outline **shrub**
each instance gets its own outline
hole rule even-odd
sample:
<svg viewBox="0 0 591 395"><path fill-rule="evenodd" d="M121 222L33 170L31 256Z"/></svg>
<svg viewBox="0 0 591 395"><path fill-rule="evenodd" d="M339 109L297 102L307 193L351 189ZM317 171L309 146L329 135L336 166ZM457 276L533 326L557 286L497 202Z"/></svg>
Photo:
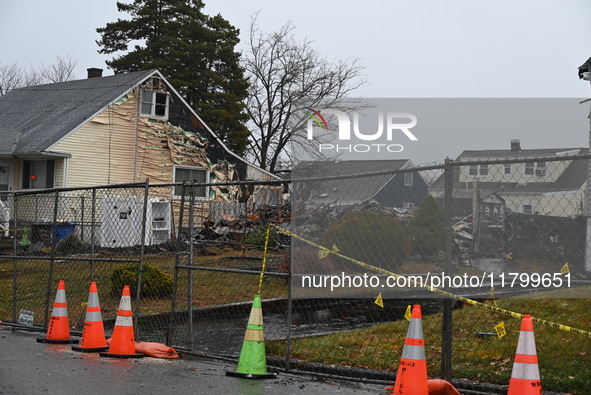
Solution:
<svg viewBox="0 0 591 395"><path fill-rule="evenodd" d="M245 239L245 244L250 245L264 247L265 245L267 226L259 226L254 228L253 228L246 234ZM275 230L271 228L269 235L268 247L272 247L276 245L277 241L277 234Z"/></svg>
<svg viewBox="0 0 591 395"><path fill-rule="evenodd" d="M56 252L62 254L75 254L88 252L90 249L90 244L81 241L78 236L73 233L70 233L56 245Z"/></svg>
<svg viewBox="0 0 591 395"><path fill-rule="evenodd" d="M397 270L407 257L410 251L410 240L404 228L394 219L367 211L353 211L348 213L342 218L331 225L324 234L324 245L330 249L334 244L339 249L341 254L374 266L393 271ZM343 263L344 258L337 258L335 262ZM350 261L346 261L350 267Z"/></svg>
<svg viewBox="0 0 591 395"><path fill-rule="evenodd" d="M292 269L293 273L300 274L333 274L335 270L335 266L333 262L333 258L330 254L321 258L319 255L320 250L311 246L298 246L293 249L291 257Z"/></svg>
<svg viewBox="0 0 591 395"><path fill-rule="evenodd" d="M444 224L445 222L443 213L439 208L434 198L429 194L423 201L407 225L406 230L410 236L413 255L435 257L440 250L444 250L445 234Z"/></svg>
<svg viewBox="0 0 591 395"><path fill-rule="evenodd" d="M157 267L144 263L143 267L141 291L141 296L147 298L152 298L167 297L171 295L173 290L173 280L170 274ZM124 285L129 285L131 294L134 298L136 294L140 263L132 263L116 269L111 273L111 291L114 296L120 296Z"/></svg>

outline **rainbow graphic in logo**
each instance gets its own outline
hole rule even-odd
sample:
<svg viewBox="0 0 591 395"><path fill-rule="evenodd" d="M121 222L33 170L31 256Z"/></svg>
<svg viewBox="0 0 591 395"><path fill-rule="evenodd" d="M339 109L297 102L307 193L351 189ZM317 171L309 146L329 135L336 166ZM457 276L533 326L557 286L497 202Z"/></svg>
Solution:
<svg viewBox="0 0 591 395"><path fill-rule="evenodd" d="M309 112L306 114L310 117L317 123L319 127L328 131L328 125L326 121L322 115L317 111L311 108L306 108Z"/></svg>

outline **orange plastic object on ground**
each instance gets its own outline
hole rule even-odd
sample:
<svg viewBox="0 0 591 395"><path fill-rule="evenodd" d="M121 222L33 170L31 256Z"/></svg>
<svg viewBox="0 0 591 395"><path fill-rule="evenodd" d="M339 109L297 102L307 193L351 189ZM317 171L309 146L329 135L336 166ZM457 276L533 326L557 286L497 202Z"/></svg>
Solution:
<svg viewBox="0 0 591 395"><path fill-rule="evenodd" d="M461 395L453 385L447 381L440 379L430 379L427 381L428 389L428 395ZM393 386L385 388L388 393L393 393L394 387Z"/></svg>
<svg viewBox="0 0 591 395"><path fill-rule="evenodd" d="M449 382L441 379L428 379L428 385L429 395L460 395L456 388Z"/></svg>
<svg viewBox="0 0 591 395"><path fill-rule="evenodd" d="M164 344L153 342L139 342L135 344L135 348L136 352L145 354L146 356L158 358L173 359L178 359L179 355L173 347L169 347Z"/></svg>
<svg viewBox="0 0 591 395"><path fill-rule="evenodd" d="M153 342L135 342L135 352L145 354L146 356L158 358L171 359L178 359L179 355L173 347L169 347L164 344ZM107 344L110 344L111 340L110 338L106 340Z"/></svg>

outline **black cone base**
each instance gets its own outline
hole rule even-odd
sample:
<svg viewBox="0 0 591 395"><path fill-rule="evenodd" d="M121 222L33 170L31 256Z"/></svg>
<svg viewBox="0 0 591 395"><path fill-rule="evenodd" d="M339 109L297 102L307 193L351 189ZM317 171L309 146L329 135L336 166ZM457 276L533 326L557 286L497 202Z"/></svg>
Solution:
<svg viewBox="0 0 591 395"><path fill-rule="evenodd" d="M226 375L228 376L244 378L253 379L264 379L275 378L277 377L277 373L257 374L251 374L227 371L226 370Z"/></svg>
<svg viewBox="0 0 591 395"><path fill-rule="evenodd" d="M140 353L128 354L115 354L107 352L100 352L99 355L103 357L120 358L141 358L145 356L145 355Z"/></svg>
<svg viewBox="0 0 591 395"><path fill-rule="evenodd" d="M107 351L109 347L107 346L104 347L88 348L77 346L72 346L71 349L75 351L86 352L88 353L97 352Z"/></svg>
<svg viewBox="0 0 591 395"><path fill-rule="evenodd" d="M47 343L56 344L76 344L80 341L79 340L75 339L59 340L42 338L36 338L37 342Z"/></svg>

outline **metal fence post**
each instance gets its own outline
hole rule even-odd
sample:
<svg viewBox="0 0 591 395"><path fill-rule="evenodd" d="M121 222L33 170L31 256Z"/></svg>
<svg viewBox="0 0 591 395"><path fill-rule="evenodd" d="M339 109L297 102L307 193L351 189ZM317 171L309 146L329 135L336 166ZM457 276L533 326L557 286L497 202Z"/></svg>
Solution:
<svg viewBox="0 0 591 395"><path fill-rule="evenodd" d="M12 318L13 322L17 322L17 315L16 311L17 307L17 291L18 277L17 275L18 271L17 262L18 264L17 255L17 248L18 244L17 237L18 220L17 203L17 197L16 193L13 197L13 213L14 217L13 232L14 236L13 241L13 307L13 316Z"/></svg>
<svg viewBox="0 0 591 395"><path fill-rule="evenodd" d="M96 189L92 188L92 196L91 219L91 238L90 242L91 254L91 283L95 278L95 238L96 216ZM82 238L83 242L85 240Z"/></svg>
<svg viewBox="0 0 591 395"><path fill-rule="evenodd" d="M186 185L184 181L182 185L179 213L178 227L176 245L175 262L173 280L173 291L171 303L171 311L169 323L169 327L166 344L170 347L172 344L172 335L174 328L176 309L176 302L178 287L178 272L180 263L180 258L182 247L182 233L184 213Z"/></svg>
<svg viewBox="0 0 591 395"><path fill-rule="evenodd" d="M142 278L142 274L144 267L144 259L145 243L147 220L147 210L149 194L149 179L146 179L145 183L144 192L144 197L142 219L142 225L140 245L140 261L138 277L136 297L136 304L134 316L135 323L134 324L134 328L135 334L134 334L136 341L139 337L139 329L138 327L140 308Z"/></svg>
<svg viewBox="0 0 591 395"><path fill-rule="evenodd" d="M445 270L450 276L453 271L451 256L453 239L452 234L452 215L451 210L452 206L453 170L452 161L446 158L444 165L444 176L445 188L444 192L445 238ZM452 299L446 297L443 301L442 343L441 368L441 377L446 380L450 381L452 377L452 319Z"/></svg>
<svg viewBox="0 0 591 395"><path fill-rule="evenodd" d="M193 237L195 201L195 196L194 183L192 183L190 189L189 222L188 220L189 232L189 250L188 265L192 267L194 263L194 242ZM189 269L188 274L188 327L190 339L190 349L194 350L193 329L194 331L193 324L193 270Z"/></svg>
<svg viewBox="0 0 591 395"><path fill-rule="evenodd" d="M55 192L53 212L53 221L51 227L51 249L50 262L47 285L45 304L44 321L44 326L47 327L49 323L49 308L51 293L51 289L53 278L53 274L55 259L55 251L57 244L57 239L56 235L57 231L57 220L59 204L59 192L57 189Z"/></svg>
<svg viewBox="0 0 591 395"><path fill-rule="evenodd" d="M81 207L80 228L80 240L83 241L84 241L84 233L85 213L85 197L83 196L80 197L81 201Z"/></svg>
<svg viewBox="0 0 591 395"><path fill-rule="evenodd" d="M292 261L290 258L290 263L288 266L288 275L287 279L288 289L287 312L287 325L286 348L286 370L290 371L290 364L291 344L292 312L293 308L292 295Z"/></svg>
<svg viewBox="0 0 591 395"><path fill-rule="evenodd" d="M586 241L585 264L584 266L587 273L591 272L591 159L587 159L587 166L586 189L585 191L586 195L584 203L584 214L586 217ZM589 120L590 128L588 133L589 143L589 153L591 153L591 107L590 105Z"/></svg>

